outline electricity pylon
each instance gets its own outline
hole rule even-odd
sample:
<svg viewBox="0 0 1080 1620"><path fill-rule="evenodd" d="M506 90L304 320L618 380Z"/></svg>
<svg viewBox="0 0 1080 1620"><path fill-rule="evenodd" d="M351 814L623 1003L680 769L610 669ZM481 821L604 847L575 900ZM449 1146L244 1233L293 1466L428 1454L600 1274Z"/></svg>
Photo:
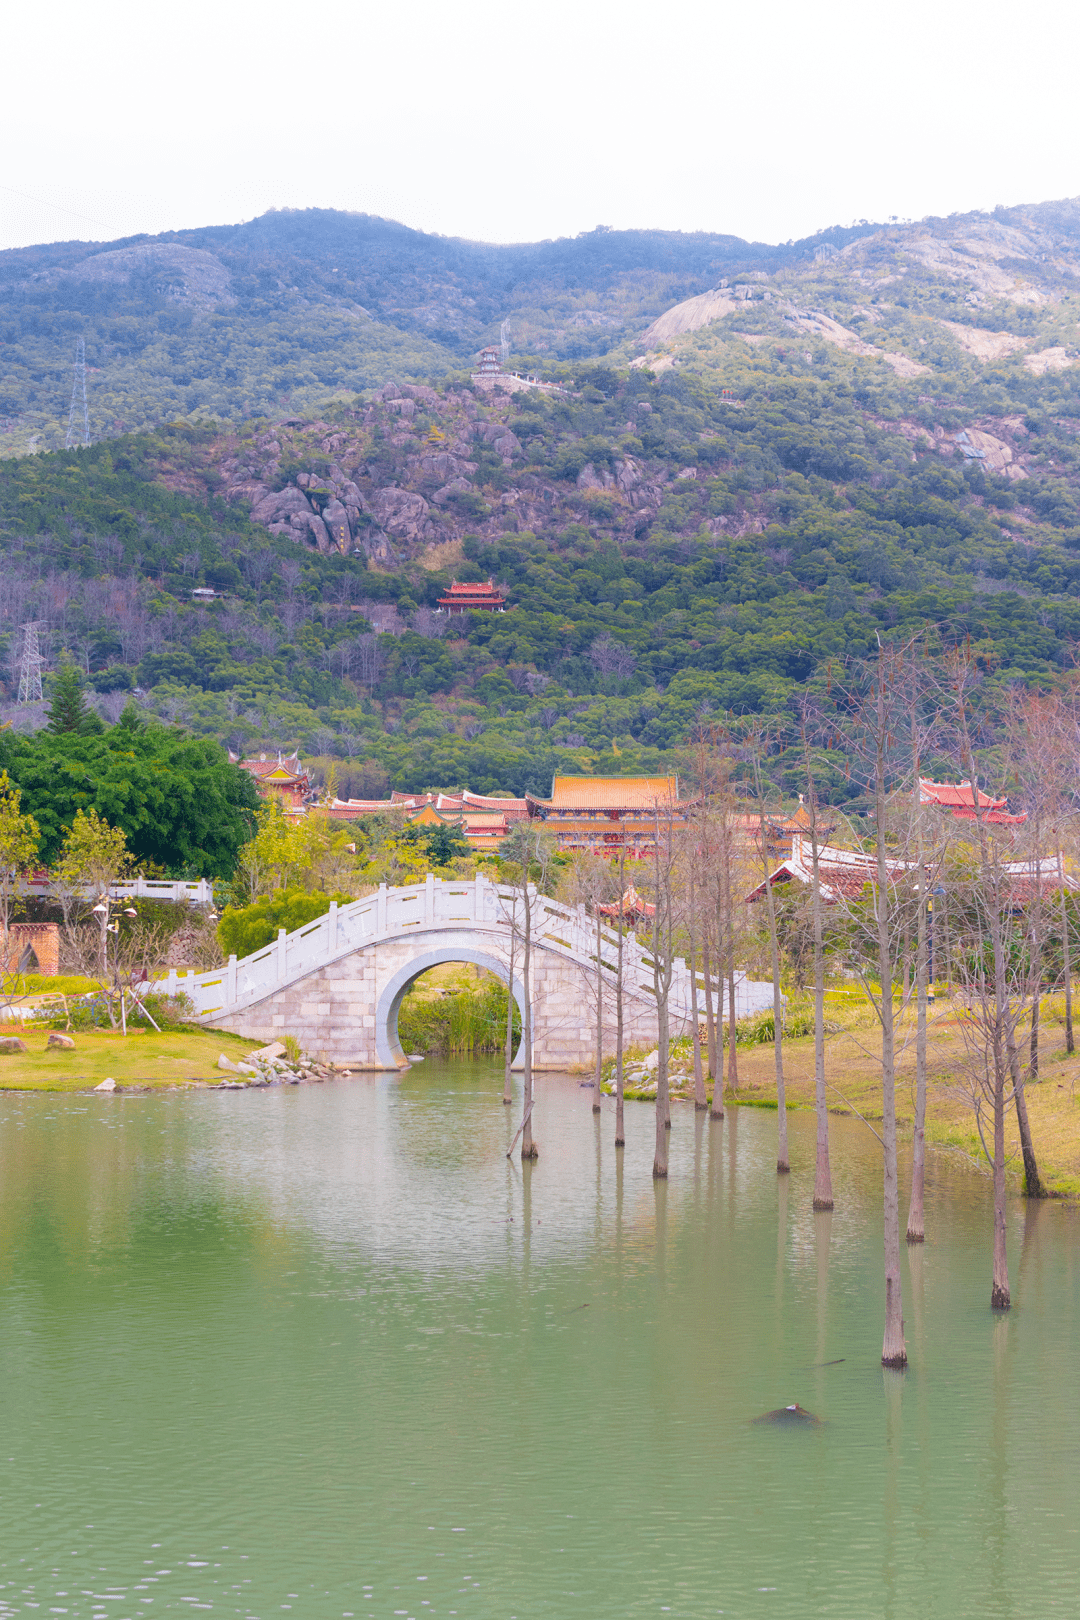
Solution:
<svg viewBox="0 0 1080 1620"><path fill-rule="evenodd" d="M38 702L42 700L42 660L39 647L37 622L30 622L21 626L23 634L23 644L19 666L19 703Z"/></svg>
<svg viewBox="0 0 1080 1620"><path fill-rule="evenodd" d="M81 395L83 426L83 445L88 446L90 442L86 382L85 347L84 337L80 336L77 343L74 365L73 385L66 442L66 448L71 449L77 438L77 429L76 425L78 404Z"/></svg>

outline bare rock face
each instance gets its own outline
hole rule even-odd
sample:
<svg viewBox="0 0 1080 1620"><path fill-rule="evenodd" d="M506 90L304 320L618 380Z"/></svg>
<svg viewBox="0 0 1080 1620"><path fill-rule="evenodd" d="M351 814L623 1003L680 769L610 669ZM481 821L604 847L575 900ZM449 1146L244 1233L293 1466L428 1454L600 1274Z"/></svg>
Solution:
<svg viewBox="0 0 1080 1620"><path fill-rule="evenodd" d="M445 452L436 452L420 457L419 467L428 477L437 477L445 480L460 476L463 469L462 464L456 457Z"/></svg>
<svg viewBox="0 0 1080 1620"><path fill-rule="evenodd" d="M586 489L608 489L613 487L615 481L606 467L598 472L590 461L582 469L576 481L579 488Z"/></svg>
<svg viewBox="0 0 1080 1620"><path fill-rule="evenodd" d="M370 498L369 508L377 523L394 539L414 543L424 537L424 528L429 509L427 501L418 494L393 488L386 488L375 491Z"/></svg>
<svg viewBox="0 0 1080 1620"><path fill-rule="evenodd" d="M439 396L433 388L423 385L411 385L401 384L400 393L406 397L430 407L439 407Z"/></svg>
<svg viewBox="0 0 1080 1620"><path fill-rule="evenodd" d="M324 521L308 509L307 513L292 513L286 519L270 522L266 525L270 533L284 535L300 544L309 545L314 544L317 549L326 553L331 549L329 535Z"/></svg>
<svg viewBox="0 0 1080 1620"><path fill-rule="evenodd" d="M484 421L477 424L475 431L476 436L488 444L499 454L506 457L521 453L521 444L515 434L503 424Z"/></svg>
<svg viewBox="0 0 1080 1620"><path fill-rule="evenodd" d="M323 522L333 543L343 555L347 551L353 532L353 524L347 508L342 502L335 498L326 505L322 515Z"/></svg>
<svg viewBox="0 0 1080 1620"><path fill-rule="evenodd" d="M230 273L216 256L207 251L174 244L149 243L96 254L65 270L63 274L78 280L120 284L129 282L134 274L151 277L169 299L199 307L234 304Z"/></svg>
<svg viewBox="0 0 1080 1620"><path fill-rule="evenodd" d="M305 517L313 515L313 510L309 502L300 489L293 485L287 485L282 491L269 493L252 509L251 517L254 522L267 524L287 522L295 515Z"/></svg>
<svg viewBox="0 0 1080 1620"><path fill-rule="evenodd" d="M468 480L463 477L458 477L449 482L434 493L432 500L439 505L445 505L455 494L468 492L470 488Z"/></svg>
<svg viewBox="0 0 1080 1620"><path fill-rule="evenodd" d="M624 493L628 493L642 482L643 475L635 462L630 457L616 463L616 469L615 480L618 488Z"/></svg>

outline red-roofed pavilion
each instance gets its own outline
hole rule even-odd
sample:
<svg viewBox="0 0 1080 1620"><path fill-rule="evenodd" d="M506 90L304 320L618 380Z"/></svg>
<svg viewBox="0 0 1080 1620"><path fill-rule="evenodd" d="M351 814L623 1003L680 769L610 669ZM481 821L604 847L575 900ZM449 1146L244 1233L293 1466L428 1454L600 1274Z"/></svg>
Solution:
<svg viewBox="0 0 1080 1620"><path fill-rule="evenodd" d="M438 606L449 614L475 610L505 612L507 606L506 597L490 578L489 581L480 583L452 582L446 594L439 599Z"/></svg>

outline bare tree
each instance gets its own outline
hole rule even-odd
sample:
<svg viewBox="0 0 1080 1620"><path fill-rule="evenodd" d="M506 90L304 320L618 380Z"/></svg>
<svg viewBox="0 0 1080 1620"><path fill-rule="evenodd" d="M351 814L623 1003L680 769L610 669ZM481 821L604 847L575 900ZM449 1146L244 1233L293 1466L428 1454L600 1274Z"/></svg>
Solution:
<svg viewBox="0 0 1080 1620"><path fill-rule="evenodd" d="M522 981L524 1002L523 1049L524 1086L523 1118L519 1133L521 1140L521 1158L531 1160L538 1158L539 1152L533 1133L532 1120L534 1101L532 1051L533 1026L531 980L533 946L538 904L550 881L554 844L541 821L517 822L499 848L500 858L510 869L520 900L520 913L515 903L514 911L522 958Z"/></svg>
<svg viewBox="0 0 1080 1620"><path fill-rule="evenodd" d="M758 816L758 852L763 872L773 990L774 1054L778 1112L777 1172L783 1174L790 1171L783 1057L783 1002L780 979L780 966L775 898L771 881L771 856L768 831L764 761L768 745L768 734L756 724L749 729L747 740L751 763Z"/></svg>
<svg viewBox="0 0 1080 1620"><path fill-rule="evenodd" d="M636 669L637 659L631 648L607 634L594 640L589 649L589 657L600 675L606 677L610 676L620 680L628 679Z"/></svg>
<svg viewBox="0 0 1080 1620"><path fill-rule="evenodd" d="M896 745L895 697L898 676L906 650L886 650L879 638L877 659L867 667L852 669L853 680L847 690L833 686L834 722L844 741L851 767L864 777L872 805L873 845L869 905L855 904L850 914L858 930L864 933L866 957L873 957L878 974L875 988L866 958L861 975L866 996L877 1018L881 1036L883 1185L885 1312L882 1364L898 1368L906 1365L901 1284L896 1112L896 1057L893 997L897 949L894 933L898 925L897 874L906 864L890 861L887 852L889 833L889 774Z"/></svg>
<svg viewBox="0 0 1080 1620"><path fill-rule="evenodd" d="M955 963L964 980L964 1002L960 1025L968 1045L972 1100L980 1137L992 1165L994 1196L994 1231L991 1303L995 1309L1008 1309L1011 1302L1007 1264L1005 1111L1009 1101L1017 1098L1023 1087L1016 1042L1017 1029L1035 985L1029 919L1014 895L1015 876L1004 856L1011 851L1011 838L996 836L980 797L970 718L975 673L971 658L957 652L948 661L954 692L957 745L971 787L975 833L975 864L968 877L955 883L959 903L952 907ZM993 1122L993 1149L987 1149L982 1120L984 1106L989 1106ZM1031 1172L1038 1186L1037 1165Z"/></svg>
<svg viewBox="0 0 1080 1620"><path fill-rule="evenodd" d="M668 1132L670 1124L669 1060L670 1056L669 1002L673 975L674 904L674 884L673 813L670 803L657 801L654 806L654 906L652 948L653 983L657 1015L658 1043L657 1058L656 1138L653 1171L654 1180L668 1177Z"/></svg>
<svg viewBox="0 0 1080 1620"><path fill-rule="evenodd" d="M808 713L805 704L801 715L800 733L807 786L806 794L811 852L811 900L813 928L815 1081L816 1145L815 1180L812 1205L815 1210L824 1211L834 1209L829 1146L829 1121L825 1072L824 980L825 976L823 909L821 890L820 859L821 842L818 798L813 769L813 759L809 736Z"/></svg>
<svg viewBox="0 0 1080 1620"><path fill-rule="evenodd" d="M385 658L377 636L374 632L368 632L356 638L357 664L360 679L368 688L369 696L373 695L374 686L378 683L385 663Z"/></svg>
<svg viewBox="0 0 1080 1620"><path fill-rule="evenodd" d="M625 844L621 843L619 847L618 866L618 915L617 922L618 934L615 996L616 1010L615 1089L616 1093L616 1123L615 1146L625 1146L624 1109L624 942L625 920L624 906L625 886Z"/></svg>

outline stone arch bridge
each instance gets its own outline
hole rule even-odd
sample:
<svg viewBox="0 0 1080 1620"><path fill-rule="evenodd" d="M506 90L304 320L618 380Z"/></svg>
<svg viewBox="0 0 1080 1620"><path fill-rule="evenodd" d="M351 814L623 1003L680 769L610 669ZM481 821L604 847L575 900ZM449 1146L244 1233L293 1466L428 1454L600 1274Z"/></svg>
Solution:
<svg viewBox="0 0 1080 1620"><path fill-rule="evenodd" d="M410 887L380 887L377 893L342 907L333 902L327 914L256 952L210 973L170 973L155 989L189 996L200 1023L268 1042L289 1034L320 1059L359 1069L386 1070L409 1066L397 1034L397 1013L409 985L431 967L451 962L475 963L510 985L525 1022L521 972L523 904L520 892L480 875L470 882L434 879ZM571 908L534 892L531 964L534 1068L560 1070L595 1062L597 974L601 976L606 1052L614 1047L617 934L603 927L598 964L595 921L581 908ZM632 933L624 938L624 1026L626 1045L656 1044L657 1022L651 956ZM690 973L683 960L676 960L669 1004L672 1035L690 1028ZM742 1017L771 1005L771 985L752 983L740 974L736 979L736 1015Z"/></svg>

